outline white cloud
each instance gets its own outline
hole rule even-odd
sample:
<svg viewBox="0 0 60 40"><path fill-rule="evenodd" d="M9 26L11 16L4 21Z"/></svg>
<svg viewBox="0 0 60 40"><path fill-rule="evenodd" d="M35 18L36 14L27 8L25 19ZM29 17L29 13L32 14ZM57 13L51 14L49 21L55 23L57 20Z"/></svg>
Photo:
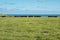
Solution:
<svg viewBox="0 0 60 40"><path fill-rule="evenodd" d="M0 10L8 12L16 13L14 12L18 13L16 12L26 12L31 13L29 12L34 13L60 13L60 10L58 9L53 9L41 8L35 8L37 7L33 8L35 7L29 8L25 7L27 8L21 8L11 7L3 8L5 7L0 7Z"/></svg>

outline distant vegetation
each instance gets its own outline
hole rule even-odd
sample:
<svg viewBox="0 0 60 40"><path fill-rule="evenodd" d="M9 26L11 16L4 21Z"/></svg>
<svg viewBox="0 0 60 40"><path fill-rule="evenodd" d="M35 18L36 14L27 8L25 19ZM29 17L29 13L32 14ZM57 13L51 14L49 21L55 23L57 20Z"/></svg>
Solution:
<svg viewBox="0 0 60 40"><path fill-rule="evenodd" d="M52 18L48 17L50 18L46 17L6 17L4 18L0 17L0 40L60 40L60 17L55 17L57 18L51 17Z"/></svg>
<svg viewBox="0 0 60 40"><path fill-rule="evenodd" d="M9 15L11 16L4 14L0 14L0 17L43 17L41 16L15 16L17 15L13 16ZM57 16L46 16L49 17L59 17Z"/></svg>

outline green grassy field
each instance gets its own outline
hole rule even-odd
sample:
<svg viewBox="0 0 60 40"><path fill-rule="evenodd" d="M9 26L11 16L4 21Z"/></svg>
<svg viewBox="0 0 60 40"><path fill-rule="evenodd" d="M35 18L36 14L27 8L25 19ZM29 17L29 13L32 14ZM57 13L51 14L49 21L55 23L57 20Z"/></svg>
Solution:
<svg viewBox="0 0 60 40"><path fill-rule="evenodd" d="M51 17L52 18L48 17L50 18L46 17L2 17L4 18L0 17L0 40L60 40L60 17L55 17L57 18Z"/></svg>

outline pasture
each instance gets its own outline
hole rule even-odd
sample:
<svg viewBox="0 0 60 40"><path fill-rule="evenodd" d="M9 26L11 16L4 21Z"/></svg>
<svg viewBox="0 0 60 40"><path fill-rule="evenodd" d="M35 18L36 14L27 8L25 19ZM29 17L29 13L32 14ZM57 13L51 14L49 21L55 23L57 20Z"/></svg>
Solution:
<svg viewBox="0 0 60 40"><path fill-rule="evenodd" d="M60 17L48 17L50 18L46 17L0 17L0 40L60 40Z"/></svg>

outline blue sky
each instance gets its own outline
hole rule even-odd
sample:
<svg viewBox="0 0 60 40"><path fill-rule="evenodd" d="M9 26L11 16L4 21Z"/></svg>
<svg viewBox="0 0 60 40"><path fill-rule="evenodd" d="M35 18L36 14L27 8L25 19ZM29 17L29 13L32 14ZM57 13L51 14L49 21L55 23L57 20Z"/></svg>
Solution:
<svg viewBox="0 0 60 40"><path fill-rule="evenodd" d="M0 13L12 13L10 14L15 13L60 13L60 0L0 0Z"/></svg>

